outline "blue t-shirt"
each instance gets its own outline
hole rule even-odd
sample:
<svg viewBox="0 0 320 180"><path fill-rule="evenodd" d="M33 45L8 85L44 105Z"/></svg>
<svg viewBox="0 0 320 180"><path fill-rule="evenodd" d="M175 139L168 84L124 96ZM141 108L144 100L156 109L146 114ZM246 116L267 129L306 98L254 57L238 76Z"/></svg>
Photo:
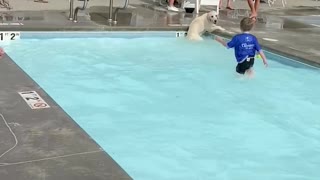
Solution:
<svg viewBox="0 0 320 180"><path fill-rule="evenodd" d="M227 47L230 48L234 48L235 50L235 56L238 63L241 63L249 57L255 57L256 51L260 51L261 49L261 48L256 37L254 35L247 33L243 33L241 34L235 35L230 42L227 43Z"/></svg>

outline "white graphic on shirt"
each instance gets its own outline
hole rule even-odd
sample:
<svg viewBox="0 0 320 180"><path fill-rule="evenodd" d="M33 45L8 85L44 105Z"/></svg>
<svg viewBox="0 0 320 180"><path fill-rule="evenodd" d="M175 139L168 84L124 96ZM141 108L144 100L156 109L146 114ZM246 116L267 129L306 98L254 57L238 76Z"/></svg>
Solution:
<svg viewBox="0 0 320 180"><path fill-rule="evenodd" d="M247 50L251 50L255 48L253 47L256 45L252 44L252 38L250 36L246 36L245 39L245 43L243 43L242 42L241 47Z"/></svg>
<svg viewBox="0 0 320 180"><path fill-rule="evenodd" d="M252 44L242 43L241 46L242 47L246 49L253 49L254 48L254 44Z"/></svg>

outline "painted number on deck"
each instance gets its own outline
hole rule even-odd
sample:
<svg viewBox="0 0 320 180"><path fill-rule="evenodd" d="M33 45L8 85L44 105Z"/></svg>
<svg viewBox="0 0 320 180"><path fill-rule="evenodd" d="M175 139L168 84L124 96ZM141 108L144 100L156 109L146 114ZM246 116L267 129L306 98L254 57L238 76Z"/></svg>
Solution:
<svg viewBox="0 0 320 180"><path fill-rule="evenodd" d="M50 106L38 95L36 91L27 91L23 92L18 92L20 95L31 108L31 109L35 109L50 108Z"/></svg>
<svg viewBox="0 0 320 180"><path fill-rule="evenodd" d="M176 32L176 37L184 37L188 34L186 32Z"/></svg>
<svg viewBox="0 0 320 180"><path fill-rule="evenodd" d="M20 39L20 33L18 32L0 32L0 41L10 41Z"/></svg>

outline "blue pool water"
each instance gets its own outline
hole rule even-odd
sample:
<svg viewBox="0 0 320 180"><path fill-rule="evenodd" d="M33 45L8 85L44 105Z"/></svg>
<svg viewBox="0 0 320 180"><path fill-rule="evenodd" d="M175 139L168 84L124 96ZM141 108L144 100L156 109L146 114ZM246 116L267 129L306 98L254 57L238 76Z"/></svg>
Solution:
<svg viewBox="0 0 320 180"><path fill-rule="evenodd" d="M27 73L101 146L111 155L130 176L137 180L268 180L318 180L320 176L320 101L319 70L296 64L288 67L288 61L276 61L276 57L268 55L270 68L264 68L261 61L257 60L255 64L256 75L254 79L238 78L235 73L235 63L232 50L228 50L211 40L196 43L174 38L155 38L100 38L46 39L24 39L6 46L5 49L13 60Z"/></svg>

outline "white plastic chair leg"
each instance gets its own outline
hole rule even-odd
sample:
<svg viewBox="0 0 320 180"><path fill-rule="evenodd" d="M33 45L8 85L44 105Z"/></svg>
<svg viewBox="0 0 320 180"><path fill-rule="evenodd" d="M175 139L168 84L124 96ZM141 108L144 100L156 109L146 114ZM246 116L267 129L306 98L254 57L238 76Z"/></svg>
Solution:
<svg viewBox="0 0 320 180"><path fill-rule="evenodd" d="M196 0L195 6L196 14L199 14L199 12L201 0Z"/></svg>
<svg viewBox="0 0 320 180"><path fill-rule="evenodd" d="M216 10L218 16L219 14L219 8L220 10L219 6L221 5L217 5Z"/></svg>

